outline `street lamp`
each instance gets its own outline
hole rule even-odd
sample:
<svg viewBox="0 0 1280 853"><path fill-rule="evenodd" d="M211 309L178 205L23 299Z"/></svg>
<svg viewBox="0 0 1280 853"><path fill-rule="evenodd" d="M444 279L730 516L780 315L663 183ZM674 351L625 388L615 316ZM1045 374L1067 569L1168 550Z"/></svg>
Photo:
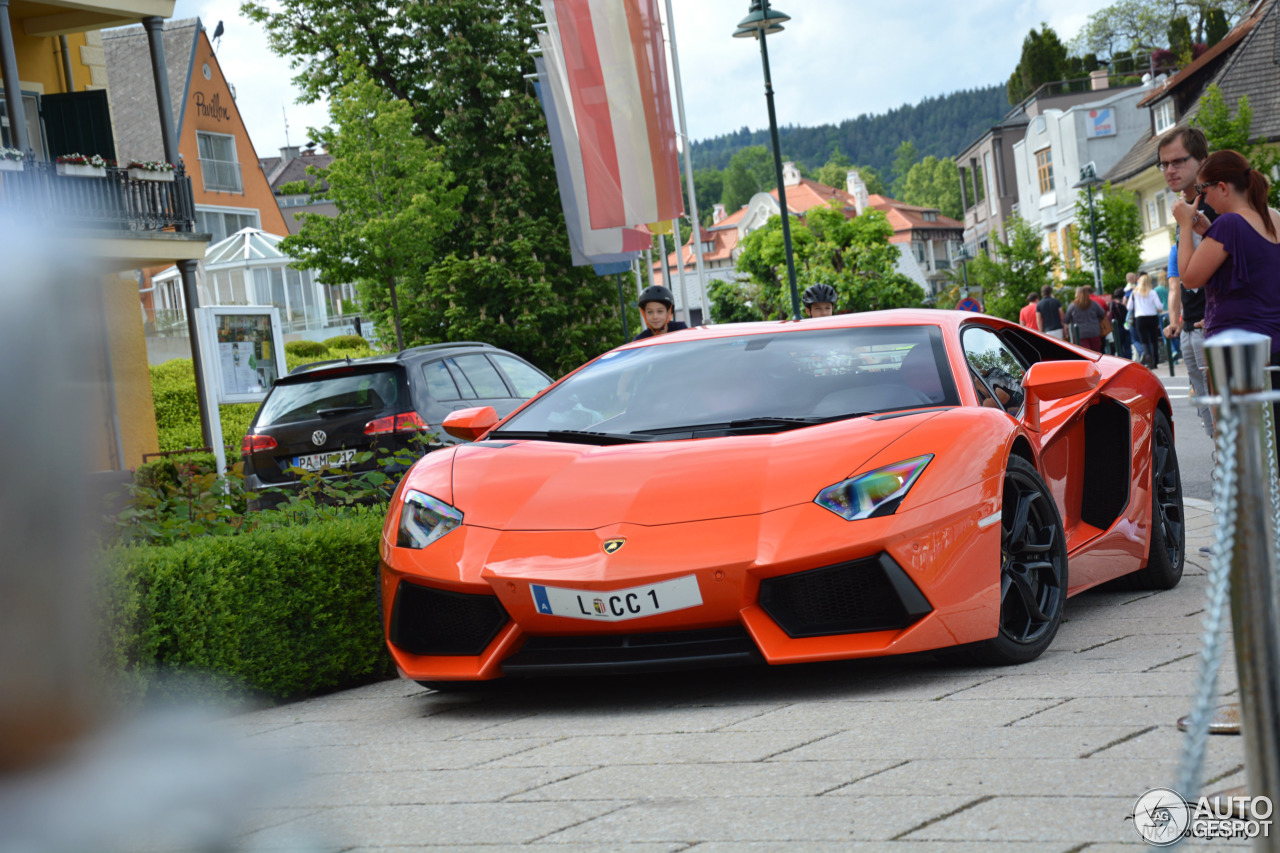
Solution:
<svg viewBox="0 0 1280 853"><path fill-rule="evenodd" d="M781 208L784 245L794 320L800 320L800 304L792 248L788 209L786 199L776 117L767 48L766 36L783 31L782 24L791 18L785 14L770 8L768 0L752 0L749 14L738 25L738 29L732 34L736 38L757 38L760 44L771 138L773 149L779 203Z"/></svg>
<svg viewBox="0 0 1280 853"><path fill-rule="evenodd" d="M965 295L968 296L968 289L969 285L967 275L967 263L971 258L967 244L962 242L957 252L957 258L961 265Z"/></svg>
<svg viewBox="0 0 1280 853"><path fill-rule="evenodd" d="M1096 227L1092 189L1093 185L1099 182L1096 172L1095 163L1091 161L1083 166L1080 171L1080 180L1072 187L1077 189L1083 186L1087 189L1090 218L1090 228L1093 253L1095 280L1095 292L1102 292L1102 280L1096 235Z"/></svg>

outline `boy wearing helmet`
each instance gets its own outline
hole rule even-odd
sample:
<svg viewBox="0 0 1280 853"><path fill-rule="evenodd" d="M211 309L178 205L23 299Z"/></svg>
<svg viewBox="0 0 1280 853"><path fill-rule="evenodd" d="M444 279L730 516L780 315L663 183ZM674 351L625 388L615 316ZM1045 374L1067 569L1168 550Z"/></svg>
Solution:
<svg viewBox="0 0 1280 853"><path fill-rule="evenodd" d="M809 286L804 292L802 298L805 308L806 316L811 318L833 316L837 293L830 284L820 283Z"/></svg>
<svg viewBox="0 0 1280 853"><path fill-rule="evenodd" d="M638 301L645 327L633 340L639 340L688 328L685 323L673 320L674 312L674 297L669 289L660 285L654 285L645 289L640 295Z"/></svg>

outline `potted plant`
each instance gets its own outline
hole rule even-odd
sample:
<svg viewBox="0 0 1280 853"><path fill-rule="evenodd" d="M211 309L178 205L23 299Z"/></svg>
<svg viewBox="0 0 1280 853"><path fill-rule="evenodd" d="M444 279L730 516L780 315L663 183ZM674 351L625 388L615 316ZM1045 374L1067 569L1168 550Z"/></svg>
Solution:
<svg viewBox="0 0 1280 853"><path fill-rule="evenodd" d="M19 149L0 147L0 171L21 171L24 169L25 157Z"/></svg>
<svg viewBox="0 0 1280 853"><path fill-rule="evenodd" d="M160 161L147 161L131 160L127 166L129 179L136 180L170 182L174 181L174 166L168 162Z"/></svg>
<svg viewBox="0 0 1280 853"><path fill-rule="evenodd" d="M75 153L58 157L56 163L57 172L61 175L98 178L105 177L105 172L108 162L98 154L86 155Z"/></svg>

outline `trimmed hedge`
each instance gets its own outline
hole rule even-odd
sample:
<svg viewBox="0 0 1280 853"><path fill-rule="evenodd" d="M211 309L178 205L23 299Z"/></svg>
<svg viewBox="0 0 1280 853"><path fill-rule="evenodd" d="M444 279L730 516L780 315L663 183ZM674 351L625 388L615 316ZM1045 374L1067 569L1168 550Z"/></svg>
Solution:
<svg viewBox="0 0 1280 853"><path fill-rule="evenodd" d="M308 357L318 357L328 355L328 346L324 343L318 341L306 340L287 341L284 345L286 356L292 355Z"/></svg>
<svg viewBox="0 0 1280 853"><path fill-rule="evenodd" d="M180 450L187 447L199 447L203 444L195 385L193 363L191 359L176 359L150 367L160 451ZM257 404L232 404L219 406L224 445L235 449L237 453L243 437L258 408Z"/></svg>
<svg viewBox="0 0 1280 853"><path fill-rule="evenodd" d="M197 692L208 698L249 690L276 700L286 700L391 676L395 673L384 646L377 593L378 548L383 508L354 511L289 527L256 530L236 536L195 538L167 546L111 548L105 552L103 583L105 610L104 668L135 702L167 690L165 673L204 674Z"/></svg>
<svg viewBox="0 0 1280 853"><path fill-rule="evenodd" d="M359 349L369 349L369 344L362 336L352 334L348 335L340 335L332 337L323 341L323 344L330 349L340 349L344 350Z"/></svg>

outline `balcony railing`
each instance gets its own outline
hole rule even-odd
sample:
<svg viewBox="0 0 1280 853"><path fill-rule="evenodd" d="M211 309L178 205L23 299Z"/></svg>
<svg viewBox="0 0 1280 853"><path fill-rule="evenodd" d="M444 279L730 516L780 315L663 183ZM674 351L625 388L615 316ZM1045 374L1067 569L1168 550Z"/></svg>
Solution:
<svg viewBox="0 0 1280 853"><path fill-rule="evenodd" d="M108 167L100 177L78 177L59 175L54 163L26 160L22 171L0 171L0 213L19 216L28 221L34 220L66 225L117 230L148 231L168 229L189 231L194 228L195 214L190 180L179 163L171 181L134 180L129 177L128 170Z"/></svg>
<svg viewBox="0 0 1280 853"><path fill-rule="evenodd" d="M213 160L201 158L200 164L204 187L205 191L215 191L243 193L243 186L240 163L236 162Z"/></svg>

